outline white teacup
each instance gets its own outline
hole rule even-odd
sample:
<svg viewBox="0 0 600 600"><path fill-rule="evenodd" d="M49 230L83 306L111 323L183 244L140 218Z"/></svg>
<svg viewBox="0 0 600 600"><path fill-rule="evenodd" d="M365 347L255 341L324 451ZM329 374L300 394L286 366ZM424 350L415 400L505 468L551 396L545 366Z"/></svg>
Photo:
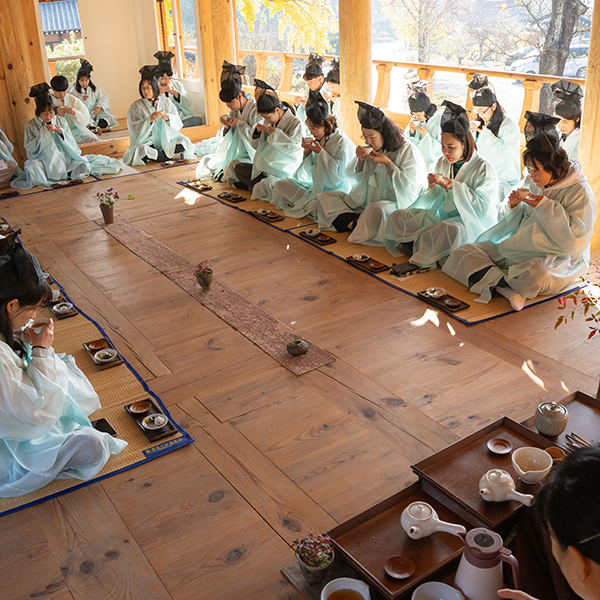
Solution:
<svg viewBox="0 0 600 600"><path fill-rule="evenodd" d="M458 590L448 585L441 582L428 582L421 585L415 589L410 600L464 600L464 595Z"/></svg>
<svg viewBox="0 0 600 600"><path fill-rule="evenodd" d="M363 149L367 155L372 153L373 152L373 148L369 146L362 146Z"/></svg>
<svg viewBox="0 0 600 600"><path fill-rule="evenodd" d="M530 191L529 189L525 188L519 188L515 191L523 198L525 198L529 195Z"/></svg>
<svg viewBox="0 0 600 600"><path fill-rule="evenodd" d="M527 484L534 484L542 480L549 472L553 464L552 457L545 451L541 449L533 447L523 447L514 451L511 458L513 466L522 481Z"/></svg>
<svg viewBox="0 0 600 600"><path fill-rule="evenodd" d="M32 322L29 326L32 331L37 334L38 334L47 326L49 322L49 318L45 318L41 319L37 319Z"/></svg>
<svg viewBox="0 0 600 600"><path fill-rule="evenodd" d="M355 579L343 577L335 579L326 584L322 590L320 600L328 600L333 592L344 590L351 590L359 593L364 600L370 600L369 586L363 582Z"/></svg>

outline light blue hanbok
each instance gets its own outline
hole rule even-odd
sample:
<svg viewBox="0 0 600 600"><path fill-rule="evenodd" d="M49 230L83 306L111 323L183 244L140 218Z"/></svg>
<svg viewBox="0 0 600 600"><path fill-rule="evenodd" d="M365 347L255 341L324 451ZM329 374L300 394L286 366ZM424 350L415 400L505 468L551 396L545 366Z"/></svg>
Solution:
<svg viewBox="0 0 600 600"><path fill-rule="evenodd" d="M399 256L403 254L399 249L401 243L414 242L414 247L410 262L422 266L435 267L438 261L446 258L452 249L466 243L475 241L478 236L497 222L499 200L497 196L498 180L494 167L475 152L469 161L462 164L455 177L453 176L453 166L444 157L440 158L435 166L435 172L452 179L451 188L447 190L436 184L422 194L409 208L393 212L382 226L376 239L380 240L392 255Z"/></svg>
<svg viewBox="0 0 600 600"><path fill-rule="evenodd" d="M249 140L255 125L262 120L257 112L255 99L247 94L247 103L242 111L229 111L228 117L239 119L237 125L230 127L227 131L222 127L217 137L221 141L216 153L206 155L202 157L196 169L196 178L211 176L217 180L221 178L226 181L235 179L235 175L229 165L236 159L244 163L252 163L256 151ZM195 152L198 153L198 145Z"/></svg>
<svg viewBox="0 0 600 600"><path fill-rule="evenodd" d="M432 172L433 168L442 155L441 144L441 129L440 124L442 112L438 110L425 122L422 122L418 125L428 132L424 136L417 130L413 133L410 132L410 127L408 124L404 132L405 138L412 142L418 149L421 153L425 161L428 172Z"/></svg>
<svg viewBox="0 0 600 600"><path fill-rule="evenodd" d="M590 254L590 244L595 217L596 203L593 192L581 170L581 164L572 160L566 177L553 185L538 189L528 176L517 185L544 197L535 208L524 202L519 202L515 208L511 209L506 198L500 209L500 221L493 227L480 235L476 243L463 245L452 252L443 267L445 273L467 286L471 275L487 269L482 278L470 287L471 292L479 295L478 302L486 303L490 301L495 286L506 284L525 298L534 298L540 295L551 295L560 293L577 283L587 274Z"/></svg>
<svg viewBox="0 0 600 600"><path fill-rule="evenodd" d="M355 147L351 140L341 131L337 130L323 141L323 149L319 152L310 152L304 159L293 178L282 179L275 182L269 201L278 208L283 209L287 217L301 218L307 215L307 207L312 197L323 192L334 191L349 193L354 181L346 175L348 166L355 156Z"/></svg>
<svg viewBox="0 0 600 600"><path fill-rule="evenodd" d="M121 170L121 166L118 160L102 155L82 155L80 150L65 120L61 117L55 115L50 123L62 129L62 134L49 131L40 117L36 116L26 124L24 132L24 146L27 152L28 158L24 165L25 179L16 179L11 182L11 187L21 189L28 189L36 185L47 186L70 179L82 179L90 175L115 174Z"/></svg>
<svg viewBox="0 0 600 600"><path fill-rule="evenodd" d="M578 152L581 133L581 128L575 128L561 143L561 147L565 150L570 160L578 160Z"/></svg>
<svg viewBox="0 0 600 600"><path fill-rule="evenodd" d="M106 121L108 128L113 128L119 125L115 116L110 111L110 99L106 92L97 86L94 91L90 87L83 89L81 93L77 91L74 83L68 92L81 101L88 110L90 117L89 123L94 126L98 126L98 121L102 119ZM93 115L94 111L98 108L102 109L98 115ZM83 100L86 95L87 99Z"/></svg>
<svg viewBox="0 0 600 600"><path fill-rule="evenodd" d="M144 159L157 160L159 150L163 150L167 157L172 158L175 154L178 143L184 148L184 157L189 158L194 158L193 145L189 138L178 131L182 128L182 122L172 102L167 98L160 96L155 108L147 98L140 98L133 102L127 114L127 123L130 141L130 145L123 157L124 162L136 166L141 166L145 164ZM151 115L157 111L165 111L169 116L168 122L161 117L151 122Z"/></svg>
<svg viewBox="0 0 600 600"><path fill-rule="evenodd" d="M107 462L111 454L117 454L127 446L127 442L93 429L88 417L100 407L99 398L85 376L77 367L72 357L42 348L28 349L28 357L22 360L4 341L0 340L0 452L0 497L17 497L36 491L56 479L89 479L97 475Z"/></svg>
<svg viewBox="0 0 600 600"><path fill-rule="evenodd" d="M376 212L380 215L382 220L399 208L410 206L421 192L426 180L426 167L421 154L411 142L405 140L400 148L392 152L382 152L392 161L386 165L376 163L368 156L361 162L356 156L349 165L348 174L358 182L349 194L338 192L327 192L317 195L313 200L317 205L311 211L316 217L320 229L331 229L334 220L341 214L354 212L361 215L348 240L354 243L368 243L377 233L381 224L372 222L369 216L373 206L377 206Z"/></svg>
<svg viewBox="0 0 600 600"><path fill-rule="evenodd" d="M484 126L481 132L474 132L478 152L480 156L492 164L496 170L499 181L499 200L503 199L508 192L521 179L520 146L520 133L518 124L505 114L497 135L493 134L491 130Z"/></svg>
<svg viewBox="0 0 600 600"><path fill-rule="evenodd" d="M202 118L194 114L194 110L193 101L191 96L180 81L173 79L171 82L171 86L179 92L179 97L174 96L173 94L168 93L162 94L165 96L172 102L178 113L184 127L198 126L202 125Z"/></svg>
<svg viewBox="0 0 600 600"><path fill-rule="evenodd" d="M84 102L68 92L63 99L58 99L51 90L51 95L57 108L67 107L73 110L75 114L65 113L63 117L66 121L77 144L82 144L99 142L99 138L86 127L90 121L90 114Z"/></svg>
<svg viewBox="0 0 600 600"><path fill-rule="evenodd" d="M0 161L4 161L5 165L0 164L0 188L6 184L13 178L25 179L25 173L18 167L16 162L12 155L14 147L4 132L0 128Z"/></svg>

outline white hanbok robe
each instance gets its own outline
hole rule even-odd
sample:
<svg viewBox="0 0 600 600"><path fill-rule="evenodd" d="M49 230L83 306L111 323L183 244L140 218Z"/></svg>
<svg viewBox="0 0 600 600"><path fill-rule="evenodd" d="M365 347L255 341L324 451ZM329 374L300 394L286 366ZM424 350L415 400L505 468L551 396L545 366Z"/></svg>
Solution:
<svg viewBox="0 0 600 600"><path fill-rule="evenodd" d="M324 143L323 149L318 153L310 152L304 159L293 178L282 179L275 182L269 201L278 208L283 209L286 216L300 218L307 215L306 208L312 197L320 193L330 191L350 192L353 182L346 174L348 166L355 156L355 147L351 140L337 129Z"/></svg>
<svg viewBox="0 0 600 600"><path fill-rule="evenodd" d="M343 131L342 120L341 99L342 98L338 96L334 101L332 106L330 102L330 113L337 118L336 119L338 129Z"/></svg>
<svg viewBox="0 0 600 600"><path fill-rule="evenodd" d="M193 101L191 96L180 81L173 79L171 82L171 86L176 89L179 94L178 98L169 93L164 93L163 96L169 99L173 104L176 109L183 124L183 127L194 126L198 126L202 124L202 119L194 114L194 110Z"/></svg>
<svg viewBox="0 0 600 600"><path fill-rule="evenodd" d="M196 169L196 178L211 176L217 180L221 178L226 181L235 180L235 175L229 165L235 159L243 163L252 163L256 151L250 142L250 137L256 124L262 120L257 112L255 99L247 94L248 101L242 111L229 110L228 117L239 119L237 125L230 127L227 131L222 127L217 137L220 141L220 145L215 153L208 154L202 157Z"/></svg>
<svg viewBox="0 0 600 600"><path fill-rule="evenodd" d="M174 157L176 145L183 145L185 158L193 158L193 146L189 138L178 131L182 128L182 122L172 102L167 98L160 96L155 107L145 98L139 98L130 106L127 116L127 123L130 141L130 145L123 157L124 162L136 166L141 166L145 164L143 158L154 160L158 159L158 151L162 149L169 158ZM151 121L152 113L163 110L169 115L169 122L162 118Z"/></svg>
<svg viewBox="0 0 600 600"><path fill-rule="evenodd" d="M72 356L54 353L53 349L28 348L28 357L22 360L5 342L0 340L0 456L0 497L18 497L40 489L55 479L90 479L98 474L112 454L117 454L127 446L127 442L93 429L87 417L100 407L99 398L85 376L77 367Z"/></svg>
<svg viewBox="0 0 600 600"><path fill-rule="evenodd" d="M316 217L320 229L331 229L334 220L341 214L354 212L361 215L349 238L352 243L380 243L373 240L382 223L395 209L409 207L420 194L426 182L426 168L422 155L411 142L406 140L397 151L382 153L390 158L391 162L385 165L376 163L367 156L362 162L356 156L349 166L349 173L357 180L357 184L348 195L338 192L327 192L317 195L313 201L317 204L311 211Z"/></svg>
<svg viewBox="0 0 600 600"><path fill-rule="evenodd" d="M11 187L21 189L28 189L36 185L51 186L52 183L56 183L70 179L82 179L91 175L116 174L122 169L118 160L102 155L82 155L80 150L64 118L55 115L52 120L52 124L61 128L62 135L49 131L41 118L36 116L25 125L24 136L24 146L27 152L28 158L24 165L25 179L16 179L11 182Z"/></svg>
<svg viewBox="0 0 600 600"><path fill-rule="evenodd" d="M419 126L426 129L427 133L424 137L420 132L415 130L414 134L410 132L410 126L407 125L404 133L405 137L415 145L421 153L425 161L428 172L432 172L432 169L442 155L441 144L441 129L440 125L442 113L438 110L426 122L422 122Z"/></svg>
<svg viewBox="0 0 600 600"><path fill-rule="evenodd" d="M310 133L305 123L307 117L306 112L306 108L304 104L299 104L293 108L295 108L297 118L301 121L302 126L303 136L306 137L310 135ZM331 92L330 91L326 81L320 89L319 87L319 92L323 97ZM304 95L305 98L308 98L310 91L309 89ZM340 113L341 111L341 103L340 105Z"/></svg>
<svg viewBox="0 0 600 600"><path fill-rule="evenodd" d="M426 191L407 209L394 211L382 226L377 238L383 242L387 250L394 256L399 256L403 253L397 249L401 243L414 242L413 253L409 262L422 266L435 267L437 262L446 258L451 250L465 243L475 241L481 233L496 224L499 204L496 192L498 185L497 175L492 165L475 152L469 161L462 165L455 177L450 176L454 169L445 157L439 158L434 171L452 179L451 189L447 190L436 184Z"/></svg>
<svg viewBox="0 0 600 600"><path fill-rule="evenodd" d="M496 170L499 181L499 197L500 201L521 178L521 164L520 135L518 124L505 114L496 136L487 127L483 127L482 131L474 135L479 155L493 165Z"/></svg>
<svg viewBox="0 0 600 600"><path fill-rule="evenodd" d="M522 201L512 210L506 198L500 209L501 220L493 227L482 234L475 243L464 245L452 251L442 270L465 285L469 286L469 277L481 270L488 268L482 278L471 286L471 292L481 295L476 301L486 303L491 299L493 290L501 281L526 298L534 298L540 295L552 295L560 293L571 287L587 274L590 254L590 242L595 218L596 204L593 192L581 170L581 164L573 160L565 178L553 185L538 189L530 178L526 177L517 187L527 187L534 194L544 196L535 209Z"/></svg>
<svg viewBox="0 0 600 600"><path fill-rule="evenodd" d="M303 157L303 151L301 146L302 132L301 123L290 109L286 109L283 116L277 124L274 132L269 135L263 131L258 137L254 136L256 126L250 136L250 142L255 151L251 176L253 180L262 173L267 176L253 187L252 199L259 199L270 196L270 192L275 181L292 176L301 164ZM236 159L231 164L233 170L236 163L243 162Z"/></svg>
<svg viewBox="0 0 600 600"><path fill-rule="evenodd" d="M107 128L112 128L118 126L117 118L110 112L110 99L106 92L97 86L94 91L90 87L83 89L81 93L77 91L75 84L72 84L68 93L81 101L89 111L90 119L89 124L97 128L99 119L104 119L107 124ZM92 114L98 107L102 111L97 115ZM85 95L89 96L85 101L84 98Z"/></svg>
<svg viewBox="0 0 600 600"><path fill-rule="evenodd" d="M561 145L571 160L578 160L578 152L581 133L581 129L576 127L561 143Z"/></svg>
<svg viewBox="0 0 600 600"><path fill-rule="evenodd" d="M50 92L57 107L68 107L74 110L74 114L65 113L64 117L77 144L81 144L98 142L100 139L87 128L90 121L90 114L83 101L68 92L63 100L55 97L51 89Z"/></svg>
<svg viewBox="0 0 600 600"><path fill-rule="evenodd" d="M0 188L7 184L15 175L19 178L24 179L25 177L23 172L18 166L12 155L14 149L13 145L5 134L0 128Z"/></svg>

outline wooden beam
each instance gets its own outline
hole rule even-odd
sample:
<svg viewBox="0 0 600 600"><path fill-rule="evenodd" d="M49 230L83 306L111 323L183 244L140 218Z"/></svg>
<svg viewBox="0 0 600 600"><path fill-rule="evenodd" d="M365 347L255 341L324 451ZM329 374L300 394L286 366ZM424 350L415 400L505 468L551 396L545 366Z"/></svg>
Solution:
<svg viewBox="0 0 600 600"><path fill-rule="evenodd" d="M373 98L372 91L372 38L371 15L371 0L339 0L340 76L342 111L344 131L356 144L361 143L361 129L356 116L356 109L355 100L371 103Z"/></svg>
<svg viewBox="0 0 600 600"><path fill-rule="evenodd" d="M580 144L578 158L583 168L583 172L587 178L596 198L597 203L600 202L600 164L595 156L594 147L600 134L600 103L598 99L600 94L600 9L593 13L586 82ZM591 244L592 249L600 249L600 211L597 210L595 226Z"/></svg>

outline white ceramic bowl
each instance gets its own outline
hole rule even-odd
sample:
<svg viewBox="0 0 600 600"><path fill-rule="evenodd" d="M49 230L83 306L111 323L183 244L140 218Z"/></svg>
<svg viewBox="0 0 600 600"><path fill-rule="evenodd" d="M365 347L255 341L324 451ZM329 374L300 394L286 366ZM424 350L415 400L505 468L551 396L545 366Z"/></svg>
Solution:
<svg viewBox="0 0 600 600"><path fill-rule="evenodd" d="M428 582L421 585L415 589L410 600L464 600L464 595L458 590L448 585L441 582Z"/></svg>
<svg viewBox="0 0 600 600"><path fill-rule="evenodd" d="M361 581L350 578L344 577L342 578L338 578L331 581L324 586L321 592L320 600L328 600L333 592L344 590L350 590L358 592L364 600L370 600L369 588L367 584Z"/></svg>
<svg viewBox="0 0 600 600"><path fill-rule="evenodd" d="M156 413L158 414L153 414L146 417L142 420L143 427L149 430L155 430L160 429L164 427L168 424L169 420L164 414L160 414Z"/></svg>
<svg viewBox="0 0 600 600"><path fill-rule="evenodd" d="M53 310L57 312L62 314L67 313L73 308L73 304L69 302L61 302L55 305L54 304Z"/></svg>
<svg viewBox="0 0 600 600"><path fill-rule="evenodd" d="M430 297L435 298L440 298L446 295L446 290L444 288L438 287L427 288L426 292Z"/></svg>
<svg viewBox="0 0 600 600"><path fill-rule="evenodd" d="M102 363L109 362L115 359L118 353L115 349L111 348L103 348L94 354L94 358L98 361Z"/></svg>
<svg viewBox="0 0 600 600"><path fill-rule="evenodd" d="M265 209L258 209L257 212L260 215L267 215L271 212L269 210Z"/></svg>
<svg viewBox="0 0 600 600"><path fill-rule="evenodd" d="M370 255L358 253L360 254L354 254L352 257L355 261L362 262L369 260L369 256Z"/></svg>
<svg viewBox="0 0 600 600"><path fill-rule="evenodd" d="M321 233L319 229L307 229L309 230L305 230L305 234L310 237L317 237Z"/></svg>
<svg viewBox="0 0 600 600"><path fill-rule="evenodd" d="M522 447L513 452L511 458L513 466L518 475L523 482L527 484L533 484L542 480L549 472L553 464L552 457L546 451L533 447Z"/></svg>

